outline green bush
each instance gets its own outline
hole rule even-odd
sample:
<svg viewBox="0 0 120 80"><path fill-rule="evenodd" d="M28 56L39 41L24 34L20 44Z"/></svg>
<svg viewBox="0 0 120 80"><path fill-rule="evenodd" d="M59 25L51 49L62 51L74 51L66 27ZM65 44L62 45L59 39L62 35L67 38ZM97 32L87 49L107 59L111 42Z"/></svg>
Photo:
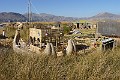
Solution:
<svg viewBox="0 0 120 80"><path fill-rule="evenodd" d="M64 34L68 34L70 32L71 28L66 26L63 27Z"/></svg>

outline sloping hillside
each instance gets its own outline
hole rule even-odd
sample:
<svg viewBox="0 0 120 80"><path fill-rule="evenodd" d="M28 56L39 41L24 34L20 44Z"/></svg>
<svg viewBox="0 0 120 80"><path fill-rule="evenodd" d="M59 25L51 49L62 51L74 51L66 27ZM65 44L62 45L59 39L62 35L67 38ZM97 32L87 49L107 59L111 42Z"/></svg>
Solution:
<svg viewBox="0 0 120 80"><path fill-rule="evenodd" d="M70 21L79 20L79 18L69 17L60 16L56 16L51 14L41 13L40 14L32 13L32 21L42 21L46 22L51 21ZM26 14L23 15L27 18L28 18L28 15Z"/></svg>
<svg viewBox="0 0 120 80"><path fill-rule="evenodd" d="M1 13L0 14L0 22L4 22L15 21L26 21L27 18L21 14L12 12L3 12Z"/></svg>
<svg viewBox="0 0 120 80"><path fill-rule="evenodd" d="M106 12L102 13L100 13L96 15L91 17L81 18L69 17L61 16L51 15L53 14L39 13L41 14L32 13L32 21L35 21L33 22L37 21L44 22L59 21L74 21L82 19L89 20L107 20L105 19L112 20L120 20L120 15L110 13ZM16 13L12 12L3 12L1 13L0 14L0 22L5 22L14 21L12 22L20 21L24 21L22 22L28 21L28 14L27 13L25 14Z"/></svg>
<svg viewBox="0 0 120 80"><path fill-rule="evenodd" d="M89 18L88 19L100 20L105 19L118 20L120 19L120 15L110 13L106 12L102 13L100 13L96 15Z"/></svg>

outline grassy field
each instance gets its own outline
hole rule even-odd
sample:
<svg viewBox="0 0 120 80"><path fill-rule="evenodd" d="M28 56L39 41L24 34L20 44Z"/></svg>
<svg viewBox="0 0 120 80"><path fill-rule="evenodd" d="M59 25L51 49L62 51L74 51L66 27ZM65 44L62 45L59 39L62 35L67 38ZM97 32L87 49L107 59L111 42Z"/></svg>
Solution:
<svg viewBox="0 0 120 80"><path fill-rule="evenodd" d="M120 48L117 48L113 51L108 51L105 53L98 52L96 51L87 53L80 55L74 55L62 57L55 58L51 56L47 56L36 54L18 54L14 53L12 49L6 48L0 48L0 79L3 80L120 80Z"/></svg>
<svg viewBox="0 0 120 80"><path fill-rule="evenodd" d="M116 48L112 51L106 51L105 53L94 50L81 54L62 57L59 57L55 58L52 56L48 56L37 54L22 54L20 53L18 54L13 51L12 48L0 47L0 80L120 80L120 47ZM7 31L7 36L10 38L14 36L15 32L16 29L12 27L4 29ZM26 42L28 37L29 36L25 36L29 33L28 31L28 28L21 30L21 36ZM94 33L95 31L96 30L91 30L85 29L87 30L82 30L80 31L84 34ZM77 35L71 35L74 36L79 36ZM26 35L24 35L25 33Z"/></svg>
<svg viewBox="0 0 120 80"><path fill-rule="evenodd" d="M88 34L97 32L96 31L96 29L92 28L94 29L80 29L80 31L84 34Z"/></svg>

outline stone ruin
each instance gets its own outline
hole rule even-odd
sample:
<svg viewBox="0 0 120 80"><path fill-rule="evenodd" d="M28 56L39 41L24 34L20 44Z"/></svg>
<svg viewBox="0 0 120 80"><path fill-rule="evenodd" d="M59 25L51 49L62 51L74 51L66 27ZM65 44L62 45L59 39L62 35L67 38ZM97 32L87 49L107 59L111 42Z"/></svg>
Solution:
<svg viewBox="0 0 120 80"><path fill-rule="evenodd" d="M20 35L20 30L16 30L15 36L13 42L13 50L16 52L27 52L28 53L29 51L33 51L28 49L31 49L29 48L25 48L29 46L25 44L24 42L21 42ZM43 52L40 51L40 49L39 47L38 49L39 51L37 52L36 50L36 53L42 53L46 55L55 55L56 57L57 53L56 50L52 43L48 42L47 43L47 44ZM67 48L66 48L64 53L67 53L65 54L70 55L76 52L76 48L75 44L71 38L69 41L68 39L68 44ZM24 44L25 45L21 44L24 43ZM36 49L38 48L33 48ZM24 47L22 47L23 45ZM36 45L35 47L37 47Z"/></svg>
<svg viewBox="0 0 120 80"><path fill-rule="evenodd" d="M29 43L30 44L26 44L20 37L20 28L22 25L22 23L19 23L18 27L18 31L17 29L15 35L13 42L13 50L17 52L27 52L28 53L29 52L42 53L46 55L53 55L57 56L57 54L56 47L58 46L55 47L52 42L47 42L47 43L44 50L41 50L42 47L41 46L43 45L37 46L32 43L30 43L35 41L34 40ZM48 35L50 31L50 33L51 33L50 29L46 29L46 30L42 29L37 29L33 28L35 29L30 28L30 38L31 36L39 39L39 40L38 44L42 44L42 40L44 36L45 38L45 35L42 35L46 33L44 31L48 30L46 31L48 31ZM67 48L64 48L64 51L62 51L63 56L64 54L69 55L76 52L76 48L75 44L71 38L69 41L68 39L68 44ZM60 35L57 35L58 37L62 37L63 35L60 34L61 32L59 33L60 32L56 32L56 34L58 34ZM55 32L56 31L55 29L53 33L55 34ZM60 40L58 40L58 43L60 43ZM52 37L54 37L54 36L53 34ZM51 36L49 36L47 36L49 37ZM56 35L55 36L56 37Z"/></svg>

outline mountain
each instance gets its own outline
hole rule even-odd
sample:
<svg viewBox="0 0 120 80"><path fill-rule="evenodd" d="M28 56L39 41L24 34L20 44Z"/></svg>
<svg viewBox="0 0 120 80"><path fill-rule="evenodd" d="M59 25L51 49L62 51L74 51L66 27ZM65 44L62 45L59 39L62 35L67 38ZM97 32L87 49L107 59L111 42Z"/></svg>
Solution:
<svg viewBox="0 0 120 80"><path fill-rule="evenodd" d="M88 18L88 19L97 20L103 20L107 19L112 20L119 20L120 19L120 15L110 13L106 12L102 13L100 13L94 16Z"/></svg>
<svg viewBox="0 0 120 80"><path fill-rule="evenodd" d="M34 13L32 13L32 21L35 21L33 22L37 21L44 22L59 21L75 21L83 19L88 20L120 20L120 15L110 13L106 12L102 13L100 13L94 16L86 18L80 18L70 17L58 16L50 14L42 13L38 14ZM22 22L20 21L24 22L28 20L28 14L23 14L11 12L4 12L0 13L0 22L4 22L13 21L14 22L19 21Z"/></svg>
<svg viewBox="0 0 120 80"><path fill-rule="evenodd" d="M69 17L60 16L56 16L51 14L41 13L40 14L32 13L32 21L43 21L47 22L52 21L70 21L79 20L79 18ZM28 18L28 14L24 14L25 17Z"/></svg>
<svg viewBox="0 0 120 80"><path fill-rule="evenodd" d="M56 16L51 14L41 13L40 14L32 13L32 21L35 21L33 22L38 21L46 22L55 21L70 21L79 20L79 18L69 17L60 16ZM12 12L3 12L1 13L0 14L0 22L10 22L8 21L15 22L17 21L24 22L28 20L28 14L23 14Z"/></svg>
<svg viewBox="0 0 120 80"><path fill-rule="evenodd" d="M3 12L1 13L0 14L0 22L4 22L15 21L26 21L27 18L21 14L12 12Z"/></svg>
<svg viewBox="0 0 120 80"><path fill-rule="evenodd" d="M120 15L110 13L106 12L102 13L100 13L94 16L86 18L77 18L71 17L57 16L53 15L44 13L37 14L33 13L32 16L33 21L74 21L82 19L89 20L120 20ZM25 15L24 15L24 16L28 17Z"/></svg>

